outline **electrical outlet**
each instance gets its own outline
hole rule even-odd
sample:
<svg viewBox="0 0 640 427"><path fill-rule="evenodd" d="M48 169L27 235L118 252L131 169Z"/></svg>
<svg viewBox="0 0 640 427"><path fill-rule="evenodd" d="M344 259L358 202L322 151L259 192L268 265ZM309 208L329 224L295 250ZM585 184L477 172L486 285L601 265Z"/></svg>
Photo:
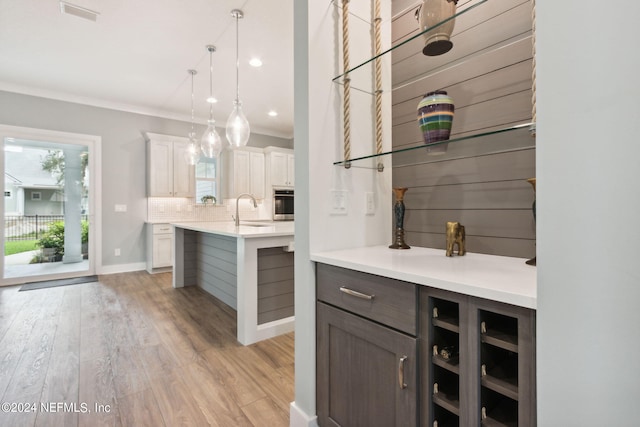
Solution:
<svg viewBox="0 0 640 427"><path fill-rule="evenodd" d="M120 256L121 254L121 250L120 248L116 248L114 251L114 255L116 256Z"/></svg>
<svg viewBox="0 0 640 427"><path fill-rule="evenodd" d="M115 212L126 212L127 210L127 205L117 204L115 206Z"/></svg>
<svg viewBox="0 0 640 427"><path fill-rule="evenodd" d="M375 214L375 202L374 193L372 192L366 192L365 195L365 214L367 215L371 215Z"/></svg>
<svg viewBox="0 0 640 427"><path fill-rule="evenodd" d="M331 214L338 215L346 215L348 212L348 192L345 190L331 190Z"/></svg>

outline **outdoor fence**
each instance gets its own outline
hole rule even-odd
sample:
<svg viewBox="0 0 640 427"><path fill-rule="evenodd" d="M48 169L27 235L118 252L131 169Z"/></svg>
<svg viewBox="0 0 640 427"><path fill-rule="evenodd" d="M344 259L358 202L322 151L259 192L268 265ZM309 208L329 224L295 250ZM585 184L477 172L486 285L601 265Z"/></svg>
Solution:
<svg viewBox="0 0 640 427"><path fill-rule="evenodd" d="M12 241L39 239L47 230L50 224L57 221L64 221L64 215L27 215L25 216L5 216L5 241ZM88 215L82 215L81 220L88 220Z"/></svg>

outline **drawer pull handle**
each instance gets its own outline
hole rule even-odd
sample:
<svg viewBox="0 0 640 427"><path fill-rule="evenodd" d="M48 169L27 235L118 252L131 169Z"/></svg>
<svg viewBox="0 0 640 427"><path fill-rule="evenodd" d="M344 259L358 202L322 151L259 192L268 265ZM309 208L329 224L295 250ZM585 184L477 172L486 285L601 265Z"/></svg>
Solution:
<svg viewBox="0 0 640 427"><path fill-rule="evenodd" d="M404 371L405 363L407 359L407 356L403 356L399 359L398 372L398 381L400 389L404 389L408 386L407 385L404 380Z"/></svg>
<svg viewBox="0 0 640 427"><path fill-rule="evenodd" d="M370 295L358 292L348 288L344 287L340 287L340 291L349 295L363 299L369 300L373 300L375 297L375 295Z"/></svg>

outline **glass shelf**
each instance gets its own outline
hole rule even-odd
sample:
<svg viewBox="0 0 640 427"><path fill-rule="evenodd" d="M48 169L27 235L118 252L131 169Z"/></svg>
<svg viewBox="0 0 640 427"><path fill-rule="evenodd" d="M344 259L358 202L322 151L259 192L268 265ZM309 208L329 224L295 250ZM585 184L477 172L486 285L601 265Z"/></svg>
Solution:
<svg viewBox="0 0 640 427"><path fill-rule="evenodd" d="M335 162L333 164L339 166L352 167L350 166L376 169L376 164L370 160L391 155L393 166L409 166L419 164L426 164L446 160L450 160L516 151L535 148L535 140L530 133L530 129L535 126L532 122L505 128L496 129L476 134L463 136L427 145L423 144L415 145L381 153L368 155ZM446 145L446 152L442 153L436 152L432 148Z"/></svg>
<svg viewBox="0 0 640 427"><path fill-rule="evenodd" d="M424 34L454 19L487 2L489 0L479 0L478 2L461 10L457 11L455 15L442 21L441 22L418 33L398 43L390 48L371 58L347 70L341 74L333 78L332 81L343 84L345 76L362 67L398 48L409 44L413 42L416 46L414 51L422 51L423 43L420 37Z"/></svg>

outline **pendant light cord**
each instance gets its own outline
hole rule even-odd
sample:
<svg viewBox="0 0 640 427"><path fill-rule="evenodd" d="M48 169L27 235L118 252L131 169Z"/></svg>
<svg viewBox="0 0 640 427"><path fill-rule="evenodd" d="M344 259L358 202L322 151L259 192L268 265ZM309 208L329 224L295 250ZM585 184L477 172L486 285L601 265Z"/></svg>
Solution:
<svg viewBox="0 0 640 427"><path fill-rule="evenodd" d="M213 108L213 104L211 101L213 97L212 90L212 76L213 72L212 57L213 49L212 47L208 47L210 59L210 97L209 101L210 111L209 120L211 121L213 118L212 114Z"/></svg>
<svg viewBox="0 0 640 427"><path fill-rule="evenodd" d="M188 70L191 75L191 133L193 136L194 132L194 80L195 70Z"/></svg>
<svg viewBox="0 0 640 427"><path fill-rule="evenodd" d="M236 102L239 102L239 13L235 13L236 23Z"/></svg>

